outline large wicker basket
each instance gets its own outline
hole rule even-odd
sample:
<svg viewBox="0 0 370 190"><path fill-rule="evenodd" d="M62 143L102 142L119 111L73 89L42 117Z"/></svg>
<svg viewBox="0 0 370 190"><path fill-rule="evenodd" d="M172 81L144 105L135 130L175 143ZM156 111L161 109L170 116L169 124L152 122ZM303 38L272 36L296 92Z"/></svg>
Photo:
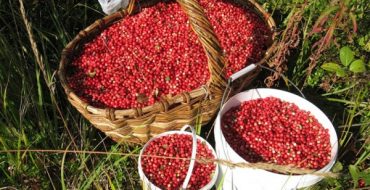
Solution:
<svg viewBox="0 0 370 190"><path fill-rule="evenodd" d="M98 34L113 23L129 15L138 13L142 7L152 6L156 1L145 1L138 6L136 5L135 0L131 0L127 8L98 20L88 27L80 32L65 48L62 53L59 71L59 78L71 104L87 119L96 127L117 142L144 143L154 136L166 131L179 129L186 124L194 125L196 121L201 121L202 125L208 123L214 116L218 110L227 81L222 73L225 62L220 44L214 33L212 28L202 9L196 0L177 0L183 10L187 15L192 28L198 37L206 53L211 76L207 84L200 88L174 96L170 98L165 98L155 104L141 108L121 110L96 108L81 99L71 90L66 80L66 67L78 53L82 45ZM275 36L275 23L269 14L259 5L253 0L237 0L237 2L247 6L260 15L265 21L271 29L273 39ZM249 82L256 76L259 71L257 68L254 72L250 73L246 76L244 81ZM273 50L274 46L271 41L271 46L266 52L265 57L257 64L263 64L268 56Z"/></svg>

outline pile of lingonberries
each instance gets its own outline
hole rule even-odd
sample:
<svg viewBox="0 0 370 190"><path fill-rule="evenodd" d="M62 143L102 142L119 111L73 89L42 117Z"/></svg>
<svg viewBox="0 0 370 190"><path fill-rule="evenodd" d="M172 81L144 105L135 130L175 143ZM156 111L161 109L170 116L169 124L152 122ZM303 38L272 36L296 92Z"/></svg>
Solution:
<svg viewBox="0 0 370 190"><path fill-rule="evenodd" d="M239 106L231 109L223 115L222 122L222 131L227 141L236 152L248 162L264 162L275 163L281 165L292 165L303 168L312 169L320 169L329 163L331 156L331 151L330 136L328 130L321 125L316 118L306 111L299 109L297 105L272 97L267 97L244 102Z"/></svg>
<svg viewBox="0 0 370 190"><path fill-rule="evenodd" d="M153 184L162 189L177 190L182 186L186 176L189 167L192 149L192 136L184 134L173 134L171 135L159 137L150 142L145 150L144 149L141 165L146 176ZM195 162L194 168L191 174L191 178L187 187L192 190L196 190L200 189L209 183L215 173L216 165L213 163L207 163L207 164ZM196 159L215 159L211 149L208 147L206 142L202 142L198 139L197 146Z"/></svg>
<svg viewBox="0 0 370 190"><path fill-rule="evenodd" d="M70 86L77 95L92 105L103 108L107 107L125 109L151 105L164 96L171 96L198 88L206 83L210 77L206 54L196 35L190 26L187 16L175 1L161 2L149 8L143 8L140 13L120 20L104 30L91 41L85 44L80 55L75 58L69 68L67 79ZM227 76L262 58L271 36L268 26L259 16L249 9L226 0L199 0L221 44L227 59L227 65L224 71Z"/></svg>

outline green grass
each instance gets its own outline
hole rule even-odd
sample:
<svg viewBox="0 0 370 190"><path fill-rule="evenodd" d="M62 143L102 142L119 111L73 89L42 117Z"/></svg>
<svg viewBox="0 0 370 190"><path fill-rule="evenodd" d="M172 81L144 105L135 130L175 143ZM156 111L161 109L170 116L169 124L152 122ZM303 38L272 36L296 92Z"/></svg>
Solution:
<svg viewBox="0 0 370 190"><path fill-rule="evenodd" d="M62 150L66 149L77 150L94 150L105 151L108 155L78 154L28 153L24 152L0 154L0 186L9 186L19 188L33 187L46 189L53 188L68 188L89 189L93 187L99 189L109 186L114 186L119 189L123 187L138 187L139 181L136 172L136 159L129 157L119 157L109 154L116 152L137 152L139 147L120 146L116 145L96 130L78 114L67 102L56 77L55 72L58 67L61 50L76 33L103 15L96 9L98 5L81 1L65 1L61 4L57 1L42 1L25 2L26 16L32 24L32 29L39 53L42 58L43 67L36 61L21 14L18 1L1 1L0 15L0 80L1 105L0 120L0 143L1 150L25 150L29 149Z"/></svg>
<svg viewBox="0 0 370 190"><path fill-rule="evenodd" d="M24 1L26 17L32 25L31 29L37 46L38 56L32 48L29 36L21 14L19 1L9 0L0 0L0 151L17 150L13 152L0 152L0 189L4 187L26 189L140 189L140 183L137 171L137 158L115 153L128 153L137 154L140 150L140 146L119 145L108 139L81 116L67 101L55 73L59 64L60 54L63 48L79 31L103 16L97 2L85 0L45 1L38 0ZM370 60L369 53L359 41L370 35L367 27L370 23L370 9L366 0L349 1L358 25L358 34L349 38L351 23L345 23L336 28L334 35L336 43L331 42L326 50L317 60L317 65L308 77L306 71L310 64L310 57L315 50L312 46L323 37L324 33L310 35L313 25L330 4L327 0L311 1L303 8L300 22L300 42L298 47L291 50L288 63L289 68L285 75L325 112L337 127L338 136L340 141L340 154L334 171L342 173L339 179L326 179L311 189L342 189L357 188L357 180L361 178L370 178L369 160L370 156L370 136L369 73L350 75L341 79L320 69L320 65L326 62L339 60L338 52L340 47L348 45L356 52L356 56L363 58L367 64ZM280 30L284 30L289 18L304 1L260 1L269 11L273 13ZM79 152L55 153L43 150L70 150ZM286 88L282 79L277 88ZM99 151L107 154L97 154L82 151ZM41 151L34 152L21 151L29 149ZM262 85L263 78L255 82ZM261 76L271 74L266 70ZM327 28L334 21L329 19ZM331 88L323 88L326 84ZM196 131L201 132L199 126Z"/></svg>

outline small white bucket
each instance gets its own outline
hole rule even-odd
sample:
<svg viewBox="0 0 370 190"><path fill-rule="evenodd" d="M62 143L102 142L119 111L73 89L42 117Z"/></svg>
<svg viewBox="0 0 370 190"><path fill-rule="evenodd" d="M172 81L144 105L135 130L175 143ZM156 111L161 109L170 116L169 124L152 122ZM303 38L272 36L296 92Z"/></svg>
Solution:
<svg viewBox="0 0 370 190"><path fill-rule="evenodd" d="M193 143L191 159L189 166L189 169L185 178L184 182L182 186L182 189L186 189L187 186L189 182L195 162L197 145L197 139L199 139L203 144L204 142L211 151L215 159L217 158L216 153L213 147L204 139L196 134L194 128L188 125L186 125L179 131L170 131L162 133L153 138L146 143L140 153L139 159L138 162L138 170L140 178L142 181L143 189L158 190L160 190L160 188L154 185L148 178L144 173L142 168L141 161L143 153L149 144L155 139L164 136L166 136L174 134L182 134L189 135L193 137ZM217 178L219 174L219 167L217 163L216 162L215 172L211 180L208 184L201 188L201 190L208 190L212 188L215 184L217 180ZM188 129L186 128L190 128L192 132L191 133L184 130Z"/></svg>
<svg viewBox="0 0 370 190"><path fill-rule="evenodd" d="M323 127L329 130L331 149L331 160L327 165L317 172L328 172L334 164L337 156L338 148L338 141L336 132L332 124L325 114L317 107L308 101L294 94L285 91L265 88L259 88L257 89L253 89L234 95L223 107L217 117L214 131L216 146L216 151L218 158L240 163L247 162L235 152L227 142L225 139L221 129L221 116L233 107L237 106L246 101L260 98L275 97L287 102L296 104L300 109L308 111L321 123ZM224 190L234 189L245 190L243 189L264 190L290 190L310 186L320 181L322 177L311 175L287 175L279 174L260 169L238 168L231 168L224 166L220 166L220 172L218 184L222 186Z"/></svg>

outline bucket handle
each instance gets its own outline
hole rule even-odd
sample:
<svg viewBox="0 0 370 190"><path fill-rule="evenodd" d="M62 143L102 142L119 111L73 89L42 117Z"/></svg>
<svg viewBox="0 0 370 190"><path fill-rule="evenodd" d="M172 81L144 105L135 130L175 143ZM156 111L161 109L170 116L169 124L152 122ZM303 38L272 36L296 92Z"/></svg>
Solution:
<svg viewBox="0 0 370 190"><path fill-rule="evenodd" d="M191 130L192 134L192 149L191 158L188 170L184 181L181 189L184 190L186 189L190 180L195 163L197 147L197 136L193 127L189 125L186 125L181 128L181 131L185 131L189 128Z"/></svg>

